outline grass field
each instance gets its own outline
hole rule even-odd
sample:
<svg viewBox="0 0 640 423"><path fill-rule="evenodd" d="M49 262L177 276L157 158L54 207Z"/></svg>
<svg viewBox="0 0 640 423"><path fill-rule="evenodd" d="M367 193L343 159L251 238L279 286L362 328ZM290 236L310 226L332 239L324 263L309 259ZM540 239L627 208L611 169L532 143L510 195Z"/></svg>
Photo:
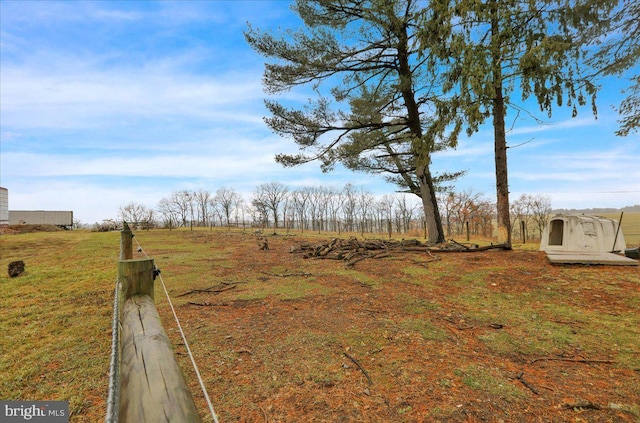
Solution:
<svg viewBox="0 0 640 423"><path fill-rule="evenodd" d="M136 238L161 269L221 421L351 421L355 422L482 421L640 421L640 267L551 266L534 245L518 246L512 251L490 251L479 253L405 254L363 261L349 269L340 261L308 260L288 251L304 240L314 243L329 236L267 236L271 251L259 252L255 235L249 232L220 230L137 231ZM70 400L71 422L103 421L106 408L113 296L120 233L62 232L0 235L0 268L5 269L11 260L25 260L26 273L17 278L0 275L3 296L0 300L0 399ZM162 292L156 286L156 304L205 422L212 421ZM218 293L179 294L224 283L236 285L234 289ZM624 215L623 229L632 233L637 217ZM372 380L368 379L348 356L356 359Z"/></svg>
<svg viewBox="0 0 640 423"><path fill-rule="evenodd" d="M622 221L621 228L625 237L625 240L628 247L635 247L640 246L640 213L625 213L622 217ZM614 213L612 214L604 214L601 216L617 220L620 220L620 213Z"/></svg>

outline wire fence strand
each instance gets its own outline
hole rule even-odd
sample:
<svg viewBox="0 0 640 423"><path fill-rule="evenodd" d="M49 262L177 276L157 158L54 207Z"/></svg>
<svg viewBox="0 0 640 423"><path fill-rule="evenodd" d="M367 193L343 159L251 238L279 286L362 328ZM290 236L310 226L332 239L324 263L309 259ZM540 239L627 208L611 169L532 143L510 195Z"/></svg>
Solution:
<svg viewBox="0 0 640 423"><path fill-rule="evenodd" d="M194 370L207 403L214 423L219 423L219 421L204 383L194 357L179 320L165 284L161 274L158 272L158 276L175 320ZM144 250L136 238L133 238L138 246L137 251L143 254L146 258L150 258Z"/></svg>
<svg viewBox="0 0 640 423"><path fill-rule="evenodd" d="M118 423L119 403L120 391L119 393L120 383L120 369L119 338L120 332L119 328L120 324L119 319L119 293L120 281L116 279L114 297L114 301L112 325L112 334L111 357L109 372L109 387L107 405L106 423Z"/></svg>

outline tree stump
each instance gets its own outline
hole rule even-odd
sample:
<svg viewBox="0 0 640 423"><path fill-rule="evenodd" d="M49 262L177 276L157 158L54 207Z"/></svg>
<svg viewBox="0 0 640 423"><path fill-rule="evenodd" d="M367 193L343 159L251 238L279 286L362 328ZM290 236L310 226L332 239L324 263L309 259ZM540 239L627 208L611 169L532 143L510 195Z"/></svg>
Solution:
<svg viewBox="0 0 640 423"><path fill-rule="evenodd" d="M8 272L9 276L13 278L18 276L25 272L25 265L24 261L20 260L18 261L14 261L9 263L8 268Z"/></svg>
<svg viewBox="0 0 640 423"><path fill-rule="evenodd" d="M258 242L259 249L263 251L269 251L270 249L268 243L269 242L265 239L259 239Z"/></svg>

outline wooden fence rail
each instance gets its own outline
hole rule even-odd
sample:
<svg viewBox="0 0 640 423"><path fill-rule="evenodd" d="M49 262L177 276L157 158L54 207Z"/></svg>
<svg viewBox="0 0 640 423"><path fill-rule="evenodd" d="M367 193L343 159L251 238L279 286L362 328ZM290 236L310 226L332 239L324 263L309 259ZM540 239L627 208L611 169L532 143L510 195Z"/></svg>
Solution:
<svg viewBox="0 0 640 423"><path fill-rule="evenodd" d="M107 416L107 421L134 422L201 422L200 418L180 367L176 360L168 337L163 327L154 302L154 259L132 259L132 234L126 222L121 235L121 252L118 264L118 280L120 288L118 292L120 330L118 383L119 401L117 416Z"/></svg>

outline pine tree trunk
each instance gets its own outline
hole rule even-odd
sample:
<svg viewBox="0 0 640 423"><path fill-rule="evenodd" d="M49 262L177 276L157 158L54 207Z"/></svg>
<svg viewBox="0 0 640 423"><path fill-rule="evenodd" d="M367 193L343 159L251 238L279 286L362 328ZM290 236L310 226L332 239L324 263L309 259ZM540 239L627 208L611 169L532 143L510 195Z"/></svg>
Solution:
<svg viewBox="0 0 640 423"><path fill-rule="evenodd" d="M508 248L511 248L511 225L509 211L509 194L507 164L507 150L504 123L504 104L494 100L494 123L495 145L495 161L496 181L497 203L497 218L498 240L501 243L505 243Z"/></svg>
<svg viewBox="0 0 640 423"><path fill-rule="evenodd" d="M494 97L492 106L494 134L495 162L497 202L497 221L498 241L505 244L507 248L511 249L511 225L509 211L509 195L505 122L505 104L503 94L503 78L500 51L501 53L500 42L496 37L499 32L499 18L497 14L497 7L493 4L492 30L493 58Z"/></svg>
<svg viewBox="0 0 640 423"><path fill-rule="evenodd" d="M445 241L444 233L440 215L437 205L437 202L432 177L427 166L423 167L418 167L417 174L420 184L420 190L427 228L428 236L427 241L430 243L440 243Z"/></svg>
<svg viewBox="0 0 640 423"><path fill-rule="evenodd" d="M401 90L407 112L409 130L414 138L413 152L416 162L416 176L419 182L420 195L422 200L428 234L428 243L437 243L444 242L444 233L437 203L432 175L429 170L431 147L423 138L422 128L420 118L419 108L416 102L412 81L413 77L409 64L408 43L408 38L405 25L399 30L398 57L398 71L403 82Z"/></svg>

